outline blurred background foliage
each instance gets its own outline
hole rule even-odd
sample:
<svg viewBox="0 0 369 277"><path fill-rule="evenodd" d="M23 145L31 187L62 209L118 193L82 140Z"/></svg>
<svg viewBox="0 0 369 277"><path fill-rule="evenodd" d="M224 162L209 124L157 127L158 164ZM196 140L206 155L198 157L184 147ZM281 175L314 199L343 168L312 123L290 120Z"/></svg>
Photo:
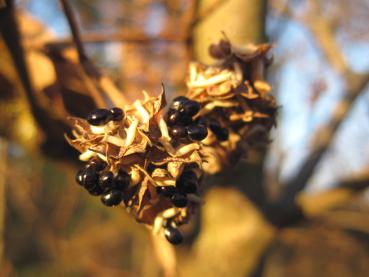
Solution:
<svg viewBox="0 0 369 277"><path fill-rule="evenodd" d="M368 81L369 63L368 0L343 1L291 0L217 0L195 1L177 0L137 1L121 0L94 1L76 0L71 2L76 12L88 55L118 86L130 101L140 97L142 88L156 95L164 82L170 98L185 92L184 81L188 62L193 59L209 62L206 52L207 46L221 36L221 31L226 31L231 40L239 43L269 41L274 44L274 64L269 68L268 76L281 107L277 129L271 135L273 142L264 153L251 153L248 161L220 176L208 178L207 182L215 186L207 192L200 216L187 228L188 242L176 248L178 276L369 276L369 206L365 189L369 183L368 157L369 151ZM0 45L0 252L2 276L161 276L165 273L155 255L149 232L120 209L103 207L98 199L88 195L74 184L74 175L78 167L77 154L64 142L63 133L69 131L64 118L69 114L84 116L96 105L89 93L88 83L78 67L78 60L69 36L68 24L57 0L15 0L16 18L20 31L17 35L9 8L14 1L0 1L0 26L2 35ZM21 63L14 55L25 58L32 87L28 89ZM24 53L17 48L17 38L22 42Z"/></svg>

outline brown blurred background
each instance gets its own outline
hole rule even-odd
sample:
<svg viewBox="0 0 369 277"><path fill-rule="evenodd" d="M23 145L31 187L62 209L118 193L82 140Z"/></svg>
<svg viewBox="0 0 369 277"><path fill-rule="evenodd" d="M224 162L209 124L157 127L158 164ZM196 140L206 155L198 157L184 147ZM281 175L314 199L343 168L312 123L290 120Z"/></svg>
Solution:
<svg viewBox="0 0 369 277"><path fill-rule="evenodd" d="M207 178L209 189L199 216L186 230L187 242L176 248L177 276L308 276L369 276L369 208L367 188L369 184L369 102L367 85L369 81L369 40L368 23L369 1L317 0L163 0L153 1L105 0L70 0L88 56L131 101L141 96L142 88L156 95L164 82L170 99L185 92L184 80L189 60L193 59L210 63L206 46L222 37L223 30L234 44L268 42L274 44L274 62L267 72L280 106L278 125L271 135L272 142L269 148L258 153L251 153L248 160L220 175ZM158 276L169 275L156 256L149 232L120 208L105 208L97 198L88 195L75 184L74 175L79 166L77 155L65 142L62 134L70 132L65 119L68 114L83 116L107 99L97 97L79 63L66 18L58 0L0 1L0 248L1 276Z"/></svg>

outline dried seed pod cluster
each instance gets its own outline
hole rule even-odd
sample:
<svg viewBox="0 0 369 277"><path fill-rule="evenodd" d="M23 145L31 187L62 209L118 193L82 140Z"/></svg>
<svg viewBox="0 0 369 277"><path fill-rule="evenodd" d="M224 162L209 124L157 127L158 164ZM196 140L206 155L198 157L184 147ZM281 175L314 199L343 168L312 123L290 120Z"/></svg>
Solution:
<svg viewBox="0 0 369 277"><path fill-rule="evenodd" d="M171 106L166 115L163 109L166 105L164 92L158 97L151 97L146 94L144 101L135 101L132 106L126 107L125 111L119 108L94 110L84 119L71 117L70 120L74 128L72 132L74 137L67 139L70 144L81 152L80 159L88 163L77 173L76 178L77 183L84 187L90 194L101 197L101 202L107 206L116 206L120 204L128 208L138 221L153 227L155 233L162 233L171 242L175 244L181 241L182 237L176 227L185 223L200 201L198 194L201 190L200 181L202 174L202 158L200 152L201 145L200 140L206 137L207 130L204 126L206 134L192 131L195 126L192 118L198 113L200 106L196 102L188 100L184 101L177 99ZM173 131L177 127L185 128L186 137L179 136ZM165 116L171 126L169 131ZM173 117L174 112L178 114Z"/></svg>
<svg viewBox="0 0 369 277"><path fill-rule="evenodd" d="M90 194L101 197L101 202L107 206L124 206L135 216L136 220L150 226L155 234L161 234L174 244L180 243L183 239L178 226L187 222L201 202L200 195L202 191L201 181L203 173L217 173L226 165L231 164L251 147L264 146L268 141L268 132L275 123L276 105L274 98L268 94L272 88L263 80L263 70L267 60L265 56L269 49L270 45L236 47L224 38L217 44L212 44L209 49L210 54L219 61L216 65L210 66L191 62L187 80L188 92L186 96L176 97L165 113L166 103L164 89L158 97L151 97L144 91L144 101L137 100L131 105L122 108L96 109L84 119L72 117L70 121L73 126L73 138L66 138L71 145L81 152L80 159L87 164L76 174L76 181L87 190Z"/></svg>
<svg viewBox="0 0 369 277"><path fill-rule="evenodd" d="M271 87L264 79L263 72L269 61L266 56L271 47L269 44L238 46L232 45L228 39L222 39L219 43L210 45L209 50L210 55L217 59L217 63L210 66L194 62L190 64L187 82L188 91L187 97L200 103L201 107L198 116L205 119L210 132L209 136L203 141L208 163L204 164L204 171L212 174L218 172L227 165L231 165L243 155L247 154L247 149L262 147L268 144L268 135L270 130L275 123L275 118L277 107L274 97L269 94Z"/></svg>

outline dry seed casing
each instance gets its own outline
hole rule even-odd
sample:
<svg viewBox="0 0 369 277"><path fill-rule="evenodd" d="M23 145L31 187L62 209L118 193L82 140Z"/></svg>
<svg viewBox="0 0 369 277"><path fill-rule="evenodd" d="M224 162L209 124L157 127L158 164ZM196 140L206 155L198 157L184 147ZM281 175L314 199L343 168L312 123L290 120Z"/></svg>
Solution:
<svg viewBox="0 0 369 277"><path fill-rule="evenodd" d="M194 139L174 139L170 134L171 128L164 119L165 96L164 92L158 97L149 97L146 93L144 101L135 101L132 106L126 107L124 111L118 108L113 108L121 116L113 118L107 109L94 110L86 119L73 117L69 119L73 126L73 138L67 138L68 142L74 147L81 152L80 159L86 161L86 165L77 173L76 181L85 188L92 195L100 196L102 203L108 206L125 206L135 217L137 221L153 226L154 232L164 234L171 243L179 242L178 231L172 229L187 222L199 203L197 194L201 191L200 182L202 175L201 165L202 166L201 141ZM192 118L197 114L199 108L191 108L187 126L193 126Z"/></svg>
<svg viewBox="0 0 369 277"><path fill-rule="evenodd" d="M269 44L238 46L232 45L228 39L222 39L219 43L209 46L209 52L218 62L214 65L206 65L195 62L190 64L187 82L188 91L187 97L200 103L201 107L198 116L206 119L210 134L204 142L204 150L207 162L203 165L205 172L212 174L218 172L228 165L232 165L240 158L246 155L249 149L265 147L269 142L268 136L270 129L274 126L277 107L275 99L270 93L271 87L264 79L263 75L267 60L266 56L271 47Z"/></svg>

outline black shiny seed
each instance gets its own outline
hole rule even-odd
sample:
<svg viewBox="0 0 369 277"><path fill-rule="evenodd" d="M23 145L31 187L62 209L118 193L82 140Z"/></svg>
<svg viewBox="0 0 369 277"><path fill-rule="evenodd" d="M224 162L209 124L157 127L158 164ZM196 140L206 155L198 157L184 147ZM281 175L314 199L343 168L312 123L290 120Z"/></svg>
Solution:
<svg viewBox="0 0 369 277"><path fill-rule="evenodd" d="M170 226L169 226L165 228L164 231L165 238L171 243L175 245L179 244L183 241L183 237L179 230Z"/></svg>
<svg viewBox="0 0 369 277"><path fill-rule="evenodd" d="M218 122L214 121L210 122L209 125L208 125L210 129L214 134L218 140L223 141L227 140L229 136L229 133L227 128L223 128Z"/></svg>
<svg viewBox="0 0 369 277"><path fill-rule="evenodd" d="M83 177L85 169L80 169L77 173L75 177L75 180L79 185L84 186L84 179Z"/></svg>
<svg viewBox="0 0 369 277"><path fill-rule="evenodd" d="M92 195L97 196L102 194L103 193L103 189L97 184L95 186L89 189L88 188L88 192Z"/></svg>
<svg viewBox="0 0 369 277"><path fill-rule="evenodd" d="M187 131L185 127L181 126L173 126L173 127L169 129L170 134L172 138L183 138L187 136Z"/></svg>
<svg viewBox="0 0 369 277"><path fill-rule="evenodd" d="M173 101L171 106L170 107L170 108L176 111L182 111L184 107L185 104L189 101L190 101L187 97L181 96L176 97Z"/></svg>
<svg viewBox="0 0 369 277"><path fill-rule="evenodd" d="M107 167L107 163L106 162L101 160L102 159L93 159L89 161L85 167L87 170L87 168L92 169L98 172L102 171L103 170Z"/></svg>
<svg viewBox="0 0 369 277"><path fill-rule="evenodd" d="M114 179L114 188L121 190L123 190L129 187L130 183L130 175L125 171L121 169L120 169Z"/></svg>
<svg viewBox="0 0 369 277"><path fill-rule="evenodd" d="M198 183L198 179L196 175L193 171L185 171L185 173L184 171L178 180L177 179L176 185L178 188L179 192L184 193L196 193L197 191Z"/></svg>
<svg viewBox="0 0 369 277"><path fill-rule="evenodd" d="M167 117L167 121L168 125L175 125L180 121L183 116L180 112L173 110L169 110L168 113Z"/></svg>
<svg viewBox="0 0 369 277"><path fill-rule="evenodd" d="M182 208L187 206L187 201L188 203L186 196L182 194L178 193L175 193L171 198L171 200L174 206L179 207L181 207Z"/></svg>
<svg viewBox="0 0 369 277"><path fill-rule="evenodd" d="M185 126L187 126L193 123L192 117L188 115L184 114L186 115L183 115L181 119L178 123L178 125Z"/></svg>
<svg viewBox="0 0 369 277"><path fill-rule="evenodd" d="M190 100L184 103L184 111L186 114L187 115L191 117L197 114L199 111L201 107L199 103L195 101Z"/></svg>
<svg viewBox="0 0 369 277"><path fill-rule="evenodd" d="M200 141L206 138L208 131L206 127L202 125L192 125L188 127L187 130L188 137L192 140L196 140Z"/></svg>
<svg viewBox="0 0 369 277"><path fill-rule="evenodd" d="M125 114L123 110L117 107L113 107L115 108L110 109L111 115L111 120L114 121L119 121L123 119Z"/></svg>
<svg viewBox="0 0 369 277"><path fill-rule="evenodd" d="M163 195L167 197L171 197L177 192L176 187L172 186L160 186L156 187L156 189L158 193Z"/></svg>
<svg viewBox="0 0 369 277"><path fill-rule="evenodd" d="M87 122L92 125L97 126L105 125L107 123L111 120L112 115L110 111L106 109L95 109L94 111L89 114L86 118Z"/></svg>
<svg viewBox="0 0 369 277"><path fill-rule="evenodd" d="M99 182L99 186L102 188L103 192L106 192L113 188L113 181L114 177L112 172L108 171L101 174L100 173Z"/></svg>
<svg viewBox="0 0 369 277"><path fill-rule="evenodd" d="M177 183L178 188L179 192L188 194L191 193L195 193L197 192L198 182L197 180L184 180L182 181Z"/></svg>
<svg viewBox="0 0 369 277"><path fill-rule="evenodd" d="M105 194L101 197L101 201L104 205L109 206L115 206L119 204L122 200L123 196L121 192L122 191L117 190L113 190L106 194Z"/></svg>
<svg viewBox="0 0 369 277"><path fill-rule="evenodd" d="M82 176L83 182L83 186L88 190L94 187L95 187L98 182L98 173L94 170L90 168L86 168Z"/></svg>

